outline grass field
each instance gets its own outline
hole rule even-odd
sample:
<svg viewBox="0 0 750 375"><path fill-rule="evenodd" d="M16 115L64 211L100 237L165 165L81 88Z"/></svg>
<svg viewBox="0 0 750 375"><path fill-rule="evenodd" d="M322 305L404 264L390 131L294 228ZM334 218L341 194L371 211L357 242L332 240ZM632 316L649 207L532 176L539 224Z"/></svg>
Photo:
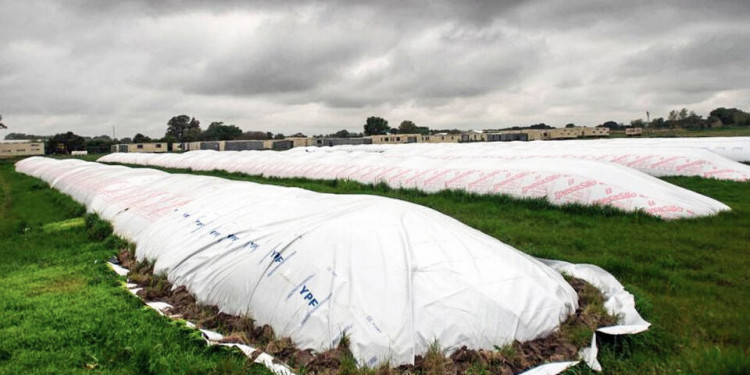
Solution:
<svg viewBox="0 0 750 375"><path fill-rule="evenodd" d="M217 172L203 174L287 186L296 186L322 192L384 195L432 207L532 255L598 265L613 273L636 296L639 310L654 326L645 334L611 340L601 348L600 358L606 374L750 374L750 184L691 178L672 178L668 181L722 201L732 207L733 211L709 218L666 222L641 214L630 214L588 207L553 207L542 201L478 196L455 192L427 194L409 190L393 190L381 185L371 186L345 181L312 181L301 179L270 179ZM49 233L43 225L79 217L83 209L35 180L13 173L11 164L2 161L0 171L4 212L2 225L0 306L9 317L0 322L0 372L52 372L53 367L84 370L89 363L106 372L141 373L145 367L161 374L166 367L178 374L194 368L199 373L224 366L240 372L245 365L241 357L224 351L202 348L194 334L141 308L138 302L118 286L118 279L100 263L114 252L114 238L96 242L69 222L59 224L63 234ZM592 373L581 365L568 373ZM52 348L60 347L55 356L45 355ZM158 344L158 350L145 350Z"/></svg>
<svg viewBox="0 0 750 375"><path fill-rule="evenodd" d="M265 367L249 364L243 354L223 348L207 347L197 331L158 315L121 287L122 280L104 264L122 243L110 234L111 228L92 217L84 221L84 208L38 180L15 173L12 163L6 160L0 163L0 374L67 374L71 373L138 374L271 374Z"/></svg>

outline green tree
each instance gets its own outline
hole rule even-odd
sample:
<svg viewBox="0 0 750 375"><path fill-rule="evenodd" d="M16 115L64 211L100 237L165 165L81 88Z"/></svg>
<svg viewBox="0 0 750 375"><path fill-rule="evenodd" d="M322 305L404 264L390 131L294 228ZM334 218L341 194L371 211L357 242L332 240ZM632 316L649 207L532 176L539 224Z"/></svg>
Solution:
<svg viewBox="0 0 750 375"><path fill-rule="evenodd" d="M170 143L176 143L178 142L177 138L172 135L166 135L158 141L172 144Z"/></svg>
<svg viewBox="0 0 750 375"><path fill-rule="evenodd" d="M372 135L378 135L387 134L390 129L391 129L388 124L388 121L384 119L379 117L372 116L367 118L366 123L364 126L364 134L369 136Z"/></svg>
<svg viewBox="0 0 750 375"><path fill-rule="evenodd" d="M331 136L335 138L349 138L351 133L346 130L347 129L343 129L339 131L336 131L338 132L332 134Z"/></svg>
<svg viewBox="0 0 750 375"><path fill-rule="evenodd" d="M60 133L55 135L48 140L47 141L45 147L45 152L48 154L68 154L72 151L82 151L86 149L86 139L69 131L66 133Z"/></svg>
<svg viewBox="0 0 750 375"><path fill-rule="evenodd" d="M684 118L680 120L680 126L690 128L701 128L699 129L705 128L706 124L705 120L701 116L696 114L694 111L690 111L688 115Z"/></svg>
<svg viewBox="0 0 750 375"><path fill-rule="evenodd" d="M185 142L191 142L200 141L201 139L202 132L200 128L201 127L191 127L186 130L185 133L183 140Z"/></svg>
<svg viewBox="0 0 750 375"><path fill-rule="evenodd" d="M281 133L276 134L273 138L273 139L280 140L285 139L285 135Z"/></svg>
<svg viewBox="0 0 750 375"><path fill-rule="evenodd" d="M573 123L569 123L565 125L565 128L574 128L577 126Z"/></svg>
<svg viewBox="0 0 750 375"><path fill-rule="evenodd" d="M618 123L614 121L608 121L602 124L596 126L599 127L605 127L610 129L611 130L620 130L624 129L624 125Z"/></svg>
<svg viewBox="0 0 750 375"><path fill-rule="evenodd" d="M140 133L137 133L133 138L133 143L144 143L149 142L152 140L150 138Z"/></svg>
<svg viewBox="0 0 750 375"><path fill-rule="evenodd" d="M727 108L722 107L712 110L709 115L719 118L723 125L750 125L750 114L736 108Z"/></svg>
<svg viewBox="0 0 750 375"><path fill-rule="evenodd" d="M651 121L649 125L649 127L656 128L663 128L667 126L665 121L664 118L660 117L652 120Z"/></svg>
<svg viewBox="0 0 750 375"><path fill-rule="evenodd" d="M407 120L403 120L405 121L402 121L398 128L398 132L402 134L411 134L415 133L418 127L414 122Z"/></svg>
<svg viewBox="0 0 750 375"><path fill-rule="evenodd" d="M113 139L107 135L101 135L90 138L86 138L85 149L90 153L100 154L103 153L109 153L113 143Z"/></svg>
<svg viewBox="0 0 750 375"><path fill-rule="evenodd" d="M729 125L734 124L734 115L733 111L738 110L734 108L728 109L723 107L719 107L711 111L709 115L717 118L721 121L723 125Z"/></svg>
<svg viewBox="0 0 750 375"><path fill-rule="evenodd" d="M678 115L678 119L680 120L684 120L688 118L690 114L686 108L682 108L679 112Z"/></svg>
<svg viewBox="0 0 750 375"><path fill-rule="evenodd" d="M408 120L404 120L399 126L398 131L399 134L420 134L425 135L429 134L430 130L428 127L417 126L414 122Z"/></svg>
<svg viewBox="0 0 750 375"><path fill-rule="evenodd" d="M172 117L167 124L168 125L165 136L171 135L178 139L181 142L187 142L199 140L201 132L200 123L197 119L191 117L183 114L178 116Z"/></svg>
<svg viewBox="0 0 750 375"><path fill-rule="evenodd" d="M631 120L630 125L632 127L644 127L645 123L642 119L634 119L636 120Z"/></svg>
<svg viewBox="0 0 750 375"><path fill-rule="evenodd" d="M540 123L538 124L531 125L527 128L532 129L537 129L542 130L549 129L553 129L555 128L544 123Z"/></svg>
<svg viewBox="0 0 750 375"><path fill-rule="evenodd" d="M238 127L234 125L226 125L222 122L212 122L207 129L203 133L202 138L205 140L210 140L214 141L221 140L234 140L238 138L242 135L242 130Z"/></svg>
<svg viewBox="0 0 750 375"><path fill-rule="evenodd" d="M709 127L713 127L720 126L723 124L722 123L721 119L715 116L709 116L706 120L706 126Z"/></svg>

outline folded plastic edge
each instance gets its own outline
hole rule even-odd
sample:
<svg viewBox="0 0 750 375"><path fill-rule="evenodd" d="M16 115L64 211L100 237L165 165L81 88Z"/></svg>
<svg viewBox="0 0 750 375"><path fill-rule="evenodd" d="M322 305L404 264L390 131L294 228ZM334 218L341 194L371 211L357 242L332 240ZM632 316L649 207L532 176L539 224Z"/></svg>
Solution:
<svg viewBox="0 0 750 375"><path fill-rule="evenodd" d="M247 345L236 343L220 342L225 338L221 333L203 329L199 329L208 346L215 345L231 347L235 347L242 351L247 357L252 358L254 362L263 365L277 375L296 375L289 367L275 361L274 357L253 347ZM150 302L142 300L146 306L154 310L159 314L173 319L177 319L180 317L169 315L169 310L173 306L164 302ZM120 276L127 276L129 270L121 266L107 261L107 265ZM124 285L130 293L140 298L137 294L137 291L142 289L131 283L125 283ZM189 321L185 321L186 326L191 328L198 329L195 323Z"/></svg>
<svg viewBox="0 0 750 375"><path fill-rule="evenodd" d="M591 284L602 292L604 299L604 306L610 314L618 317L620 324L612 326L598 328L592 336L591 345L579 351L579 356L593 371L602 371L602 365L597 361L598 349L596 342L596 332L611 335L635 334L645 331L650 327L650 323L643 319L635 308L635 299L633 295L625 290L624 286L612 275L600 267L590 264L574 264L565 261L537 258L541 262L561 273L581 279Z"/></svg>
<svg viewBox="0 0 750 375"><path fill-rule="evenodd" d="M592 335L591 346L579 350L579 358L587 364L593 371L602 371L602 365L597 361L598 349L596 342L596 332L612 335L635 334L648 330L650 324L642 318L635 308L634 296L625 290L616 278L600 267L589 264L577 264L556 260L537 258L541 262L557 271L583 280L593 285L602 292L605 299L604 304L610 314L617 316L622 324L600 328ZM255 357L254 362L262 364L277 375L296 375L289 367L275 362L273 356L263 352L258 353L258 349L242 344L220 342L224 336L214 331L200 329L208 345L219 345L239 348L246 356L251 358ZM556 375L579 363L581 361L564 361L547 363L530 369L518 375ZM173 317L166 314L171 305L163 302L143 302L162 315ZM108 266L120 276L126 276L130 270L108 261ZM139 289L135 284L125 284L126 288L136 296ZM187 327L196 328L194 323L186 321Z"/></svg>

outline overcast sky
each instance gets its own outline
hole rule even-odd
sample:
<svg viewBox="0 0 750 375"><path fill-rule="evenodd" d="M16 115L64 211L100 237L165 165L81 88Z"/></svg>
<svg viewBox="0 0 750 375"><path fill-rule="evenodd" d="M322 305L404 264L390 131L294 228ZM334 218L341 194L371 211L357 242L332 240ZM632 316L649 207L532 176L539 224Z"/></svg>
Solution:
<svg viewBox="0 0 750 375"><path fill-rule="evenodd" d="M625 122L646 116L666 116L669 110L685 107L704 115L719 106L750 109L750 0L584 1L361 1L299 2L281 1L146 1L66 0L62 1L0 0L0 112L9 132L48 134L70 130L82 135L112 134L115 125L118 138L141 133L154 137L163 136L169 118L183 113L198 118L204 129L213 121L235 124L245 130L316 134L340 130L361 131L367 116L385 117L393 127L405 119L432 128L484 129L544 123L560 127L570 122L591 126L610 120Z"/></svg>

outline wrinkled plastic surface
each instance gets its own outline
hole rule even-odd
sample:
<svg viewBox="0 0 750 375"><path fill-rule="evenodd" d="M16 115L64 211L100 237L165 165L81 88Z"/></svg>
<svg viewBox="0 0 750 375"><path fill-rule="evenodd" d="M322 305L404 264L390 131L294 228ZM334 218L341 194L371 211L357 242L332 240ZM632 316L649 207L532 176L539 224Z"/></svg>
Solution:
<svg viewBox="0 0 750 375"><path fill-rule="evenodd" d="M583 159L613 163L634 169L653 176L693 176L723 180L742 181L750 181L750 166L738 162L702 148L697 148L651 145L628 142L606 142L591 140L587 141L535 142L482 142L466 144L423 144L389 145L345 146L319 148L313 147L306 148L303 152L343 152L364 151L381 154L386 157L401 158L421 157L441 159L470 159L472 163L477 159L495 159L499 162L516 159L545 158ZM302 152L301 148L289 152Z"/></svg>
<svg viewBox="0 0 750 375"><path fill-rule="evenodd" d="M472 145L400 145L374 148L368 146L341 148L342 152L329 152L298 150L283 152L249 151L234 152L194 151L182 154L140 154L116 153L99 158L104 162L116 162L198 170L223 170L270 177L302 177L314 179L346 179L364 183L384 183L395 188L413 188L429 192L451 189L483 194L503 194L523 198L543 198L552 203L560 205L569 203L612 206L627 211L641 210L649 214L667 219L709 216L730 208L720 202L621 165L592 160L540 157L504 158L462 156L471 155ZM461 155L454 156L449 152L442 158L418 156L423 148L428 155L430 150L453 150Z"/></svg>
<svg viewBox="0 0 750 375"><path fill-rule="evenodd" d="M558 150L570 152L577 157L584 157L589 153L597 154L601 151L610 151L627 156L647 157L653 154L652 161L660 156L670 152L674 156L712 163L717 162L720 170L733 165L726 163L726 159L739 162L750 162L750 137L685 137L683 138L629 138L587 139L556 141L511 142L480 142L465 144L419 144L397 145L367 145L355 146L317 147L309 148L321 151L327 151L338 149L354 148L382 152L382 150L395 147L399 150L405 150L402 146L415 147L429 147L438 146L434 149L449 149L458 147L462 150L466 150L466 146L498 150L516 148L522 148L534 149L542 154L551 150ZM660 166L660 173L677 173L682 176L692 172L697 174L698 170L692 168L688 171L674 170ZM724 179L722 175L713 175L709 177ZM709 157L712 154L720 156L719 160ZM676 166L682 165L676 162Z"/></svg>
<svg viewBox="0 0 750 375"><path fill-rule="evenodd" d="M334 195L202 176L171 174L143 168L134 169L73 160L58 160L34 157L17 162L17 171L41 178L112 223L116 232L135 243L137 257L155 260L155 272L166 272L171 283L188 287L200 303L213 304L228 314L250 314L260 324L270 324L278 335L291 337L298 346L322 351L336 345L344 331L350 336L352 353L364 364L373 365L388 359L394 364L412 363L415 354L422 354L435 339L445 347L492 348L515 340L524 341L548 335L577 308L577 295L558 272L536 259L433 210L397 200L365 195Z"/></svg>
<svg viewBox="0 0 750 375"><path fill-rule="evenodd" d="M685 137L681 138L650 138L628 139L619 139L597 140L606 145L629 146L639 146L653 148L684 148L703 149L717 154L732 160L744 162L750 161L750 137Z"/></svg>

